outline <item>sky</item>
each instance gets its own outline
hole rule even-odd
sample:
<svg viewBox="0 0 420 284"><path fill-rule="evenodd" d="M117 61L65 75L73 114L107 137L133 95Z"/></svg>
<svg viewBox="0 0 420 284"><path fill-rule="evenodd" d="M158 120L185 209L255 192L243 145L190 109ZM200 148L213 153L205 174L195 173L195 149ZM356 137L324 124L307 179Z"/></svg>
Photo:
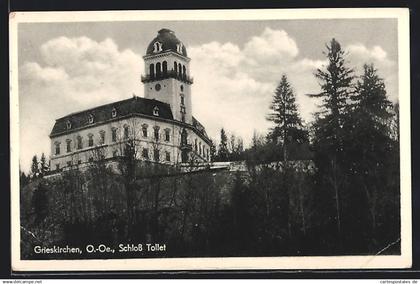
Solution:
<svg viewBox="0 0 420 284"><path fill-rule="evenodd" d="M143 97L143 87L139 76L144 73L143 56L149 43L161 28L170 28L184 44L191 59L191 74L194 78L192 90L193 115L205 126L210 137L217 142L222 126L229 132L241 137L247 146L250 141L254 131L264 135L272 125L266 118L273 95L282 74L286 74L295 92L300 113L305 122L310 122L318 108L317 102L305 94L320 92L319 81L313 76L316 69L325 66L325 45L333 38L337 39L345 51L349 67L354 68L356 75L361 75L363 63L373 63L378 70L379 75L384 78L389 99L395 103L398 99L398 46L397 21L393 19L346 19L342 20L281 20L247 21L169 21L42 23L20 23L18 27L18 57L20 144L20 163L22 170L29 171L32 155L50 154L49 135L56 119L73 112L128 98L135 94Z"/></svg>

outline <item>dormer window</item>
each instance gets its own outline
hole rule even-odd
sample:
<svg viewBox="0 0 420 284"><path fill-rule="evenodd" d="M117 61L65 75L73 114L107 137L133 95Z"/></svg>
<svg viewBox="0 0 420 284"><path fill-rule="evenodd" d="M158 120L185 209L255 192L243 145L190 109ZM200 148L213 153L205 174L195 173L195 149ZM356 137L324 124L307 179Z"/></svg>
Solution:
<svg viewBox="0 0 420 284"><path fill-rule="evenodd" d="M162 50L162 43L158 42L155 42L153 46L154 48L153 52L156 53L161 52Z"/></svg>
<svg viewBox="0 0 420 284"><path fill-rule="evenodd" d="M93 123L94 121L94 117L91 113L88 117L88 121L89 123Z"/></svg>
<svg viewBox="0 0 420 284"><path fill-rule="evenodd" d="M181 54L182 54L183 45L184 44L180 43L178 44L177 45L177 52Z"/></svg>
<svg viewBox="0 0 420 284"><path fill-rule="evenodd" d="M66 125L67 129L71 129L72 125L70 121L68 120L66 123Z"/></svg>
<svg viewBox="0 0 420 284"><path fill-rule="evenodd" d="M153 109L153 115L155 116L159 116L159 109L156 105Z"/></svg>
<svg viewBox="0 0 420 284"><path fill-rule="evenodd" d="M117 116L117 112L116 108L113 108L111 114L112 114L112 118L115 118Z"/></svg>

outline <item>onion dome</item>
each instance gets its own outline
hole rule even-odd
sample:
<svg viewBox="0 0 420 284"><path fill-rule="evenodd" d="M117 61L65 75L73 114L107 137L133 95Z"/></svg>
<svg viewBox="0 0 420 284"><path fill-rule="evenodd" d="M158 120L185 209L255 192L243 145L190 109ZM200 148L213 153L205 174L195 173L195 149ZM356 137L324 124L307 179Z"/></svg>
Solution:
<svg viewBox="0 0 420 284"><path fill-rule="evenodd" d="M148 46L146 53L146 55L153 55L170 51L175 52L184 56L187 57L187 52L185 47L181 41L176 37L174 32L168 29L160 29L156 38L154 38Z"/></svg>

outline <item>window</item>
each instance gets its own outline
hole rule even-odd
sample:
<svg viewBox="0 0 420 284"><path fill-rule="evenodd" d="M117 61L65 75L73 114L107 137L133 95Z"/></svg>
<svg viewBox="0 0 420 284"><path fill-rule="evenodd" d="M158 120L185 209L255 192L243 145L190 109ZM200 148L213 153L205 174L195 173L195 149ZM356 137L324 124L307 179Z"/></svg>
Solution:
<svg viewBox="0 0 420 284"><path fill-rule="evenodd" d="M183 113L181 113L181 121L184 122L185 122L185 114Z"/></svg>
<svg viewBox="0 0 420 284"><path fill-rule="evenodd" d="M117 128L112 128L112 142L116 142L117 140Z"/></svg>
<svg viewBox="0 0 420 284"><path fill-rule="evenodd" d="M61 143L57 142L55 144L55 155L59 155L60 153L60 144Z"/></svg>
<svg viewBox="0 0 420 284"><path fill-rule="evenodd" d="M201 141L200 143L199 141L199 153L201 156L202 152Z"/></svg>
<svg viewBox="0 0 420 284"><path fill-rule="evenodd" d="M70 121L68 120L66 123L66 125L67 129L71 129L72 125Z"/></svg>
<svg viewBox="0 0 420 284"><path fill-rule="evenodd" d="M206 149L207 155L207 159L210 160L209 149Z"/></svg>
<svg viewBox="0 0 420 284"><path fill-rule="evenodd" d="M163 71L163 75L167 75L167 62L165 61L163 61L162 66Z"/></svg>
<svg viewBox="0 0 420 284"><path fill-rule="evenodd" d="M182 54L183 45L184 44L181 43L177 44L177 52Z"/></svg>
<svg viewBox="0 0 420 284"><path fill-rule="evenodd" d="M100 136L100 144L104 144L105 142L105 131L102 130L99 132Z"/></svg>
<svg viewBox="0 0 420 284"><path fill-rule="evenodd" d="M183 114L187 113L186 112L185 106L181 105L180 110L181 113Z"/></svg>
<svg viewBox="0 0 420 284"><path fill-rule="evenodd" d="M161 63L159 62L157 63L156 64L156 76L159 78L161 74Z"/></svg>
<svg viewBox="0 0 420 284"><path fill-rule="evenodd" d="M67 161L67 166L70 167L72 166L72 162L71 161Z"/></svg>
<svg viewBox="0 0 420 284"><path fill-rule="evenodd" d="M55 168L57 171L60 170L60 164L56 164L55 167Z"/></svg>
<svg viewBox="0 0 420 284"><path fill-rule="evenodd" d="M184 94L180 94L180 97L181 105L184 105L185 103Z"/></svg>
<svg viewBox="0 0 420 284"><path fill-rule="evenodd" d="M148 130L147 132L148 126L145 124L143 124L142 127L142 133L143 137L146 137L144 138L148 137Z"/></svg>
<svg viewBox="0 0 420 284"><path fill-rule="evenodd" d="M115 107L114 109L113 107L112 111L111 115L112 113L112 118L115 118L117 115L117 111Z"/></svg>
<svg viewBox="0 0 420 284"><path fill-rule="evenodd" d="M153 52L156 53L162 51L162 43L161 43L157 41L157 42L154 43L153 48L154 48Z"/></svg>
<svg viewBox="0 0 420 284"><path fill-rule="evenodd" d="M155 127L154 128L154 136L155 140L159 140L159 127L157 126Z"/></svg>
<svg viewBox="0 0 420 284"><path fill-rule="evenodd" d="M182 71L184 78L186 75L186 68L184 64L183 69L183 73Z"/></svg>
<svg viewBox="0 0 420 284"><path fill-rule="evenodd" d="M198 150L198 147L197 140L196 138L194 143L195 145L195 152L199 151Z"/></svg>
<svg viewBox="0 0 420 284"><path fill-rule="evenodd" d="M177 63L178 62L174 61L174 70L176 74L177 72L178 67L177 69Z"/></svg>
<svg viewBox="0 0 420 284"><path fill-rule="evenodd" d="M153 115L155 116L159 116L159 109L156 105L153 110Z"/></svg>
<svg viewBox="0 0 420 284"><path fill-rule="evenodd" d="M93 162L93 157L89 157L88 161L91 162Z"/></svg>
<svg viewBox="0 0 420 284"><path fill-rule="evenodd" d="M158 149L155 149L154 152L154 159L155 161L159 161L160 157L160 154Z"/></svg>
<svg viewBox="0 0 420 284"><path fill-rule="evenodd" d="M180 63L178 63L178 69L179 75L182 75L182 67Z"/></svg>
<svg viewBox="0 0 420 284"><path fill-rule="evenodd" d="M184 86L182 84L180 87L181 92L185 91L184 90Z"/></svg>
<svg viewBox="0 0 420 284"><path fill-rule="evenodd" d="M81 160L78 160L78 165L79 165L83 162Z"/></svg>
<svg viewBox="0 0 420 284"><path fill-rule="evenodd" d="M94 121L94 117L91 113L88 117L88 121L89 123L93 123Z"/></svg>
<svg viewBox="0 0 420 284"><path fill-rule="evenodd" d="M83 143L82 138L81 136L77 136L77 149L82 149L83 147Z"/></svg>
<svg viewBox="0 0 420 284"><path fill-rule="evenodd" d="M153 78L155 73L154 66L154 64L150 64L149 67L149 73L150 77L152 77Z"/></svg>
<svg viewBox="0 0 420 284"><path fill-rule="evenodd" d="M66 140L66 148L67 152L71 152L71 140L67 139L69 140Z"/></svg>
<svg viewBox="0 0 420 284"><path fill-rule="evenodd" d="M149 159L149 155L148 150L147 148L143 148L142 151L142 157L145 159Z"/></svg>
<svg viewBox="0 0 420 284"><path fill-rule="evenodd" d="M92 147L94 143L93 138L93 134L88 134L88 146L91 147Z"/></svg>
<svg viewBox="0 0 420 284"><path fill-rule="evenodd" d="M126 125L124 127L124 139L128 139L129 137L129 127L130 126Z"/></svg>
<svg viewBox="0 0 420 284"><path fill-rule="evenodd" d="M166 151L165 154L165 158L167 162L170 162L171 161L170 152Z"/></svg>
<svg viewBox="0 0 420 284"><path fill-rule="evenodd" d="M165 141L169 142L170 140L170 129L165 129Z"/></svg>

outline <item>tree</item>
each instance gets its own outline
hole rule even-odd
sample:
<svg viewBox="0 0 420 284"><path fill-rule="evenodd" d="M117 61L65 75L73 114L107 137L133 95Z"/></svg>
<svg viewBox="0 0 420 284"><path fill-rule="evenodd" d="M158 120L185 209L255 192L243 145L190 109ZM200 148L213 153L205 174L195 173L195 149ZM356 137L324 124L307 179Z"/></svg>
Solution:
<svg viewBox="0 0 420 284"><path fill-rule="evenodd" d="M320 82L321 93L309 95L312 97L321 99L321 110L316 114L318 118L314 125L315 129L315 133L314 144L316 152L316 159L319 177L322 178L322 183L327 187L333 189L335 197L336 222L338 234L341 235L341 213L340 190L343 186L345 181L341 161L342 161L344 132L342 129L349 108L348 105L352 91L353 69L346 67L345 53L342 49L338 41L333 38L328 46L326 44L327 52L323 53L327 56L328 63L325 69L317 69L315 76Z"/></svg>
<svg viewBox="0 0 420 284"><path fill-rule="evenodd" d="M40 164L39 171L41 176L44 176L49 170L49 165L47 161L44 153L43 152L40 159L40 163L39 166Z"/></svg>
<svg viewBox="0 0 420 284"><path fill-rule="evenodd" d="M358 81L355 88L355 93L352 97L353 105L353 109L349 116L351 116L349 123L344 125L344 129L350 136L346 145L346 159L348 172L353 175L351 179L351 188L361 188L365 196L366 213L369 217L365 222L366 227L370 227L370 234L369 239L376 243L377 237L375 234L378 223L378 217L385 215L391 211L380 213L381 204L389 204L391 200L386 200L387 191L395 191L395 184L391 181L399 178L394 174L398 172L398 143L390 137L393 136L391 122L394 116L392 103L387 99L385 85L383 79L378 76L377 71L372 64L369 65L365 64L363 68L364 72ZM389 177L393 177L390 182Z"/></svg>
<svg viewBox="0 0 420 284"><path fill-rule="evenodd" d="M275 91L272 103L271 102L270 108L272 112L267 117L268 120L274 122L275 125L271 131L271 136L274 141L278 142L279 137L283 145L283 157L286 162L288 156L287 147L291 142L297 142L302 143L307 136L302 126L302 121L299 115L296 103L296 99L293 91L288 81L287 76L283 73L279 84Z"/></svg>
<svg viewBox="0 0 420 284"><path fill-rule="evenodd" d="M34 155L32 159L31 172L31 173L34 178L38 176L39 172L39 165L37 155Z"/></svg>
<svg viewBox="0 0 420 284"><path fill-rule="evenodd" d="M228 144L228 139L225 131L223 127L220 132L220 143L218 149L217 157L219 161L227 161L229 155Z"/></svg>

